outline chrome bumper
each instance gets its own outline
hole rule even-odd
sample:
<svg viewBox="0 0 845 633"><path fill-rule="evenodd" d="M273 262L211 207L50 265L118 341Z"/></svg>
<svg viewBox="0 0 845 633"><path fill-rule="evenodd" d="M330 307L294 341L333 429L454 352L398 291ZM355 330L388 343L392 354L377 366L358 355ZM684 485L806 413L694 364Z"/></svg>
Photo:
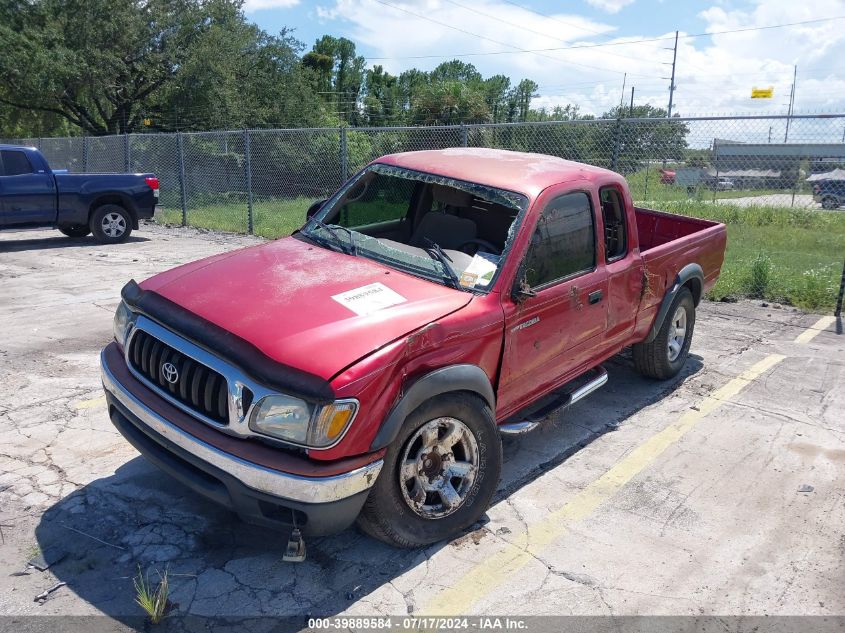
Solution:
<svg viewBox="0 0 845 633"><path fill-rule="evenodd" d="M141 422L170 442L207 463L229 474L249 488L280 498L309 504L329 503L350 497L372 487L384 463L379 460L350 472L328 477L306 477L273 470L244 460L199 440L152 411L118 382L110 371L101 352L102 383L105 389Z"/></svg>

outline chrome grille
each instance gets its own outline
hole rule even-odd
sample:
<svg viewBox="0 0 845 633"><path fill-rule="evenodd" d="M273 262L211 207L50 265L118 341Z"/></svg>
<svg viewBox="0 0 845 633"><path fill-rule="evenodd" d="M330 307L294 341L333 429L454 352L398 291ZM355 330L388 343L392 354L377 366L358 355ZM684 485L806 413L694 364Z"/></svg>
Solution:
<svg viewBox="0 0 845 633"><path fill-rule="evenodd" d="M181 403L191 410L218 424L228 425L228 384L223 375L177 350L141 329L136 329L132 335L127 356L132 368L150 383Z"/></svg>

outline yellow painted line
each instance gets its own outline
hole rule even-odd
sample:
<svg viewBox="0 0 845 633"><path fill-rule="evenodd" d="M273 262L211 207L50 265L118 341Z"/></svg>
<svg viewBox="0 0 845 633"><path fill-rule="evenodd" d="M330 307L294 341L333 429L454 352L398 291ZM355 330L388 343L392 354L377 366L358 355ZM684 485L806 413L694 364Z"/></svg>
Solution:
<svg viewBox="0 0 845 633"><path fill-rule="evenodd" d="M835 317L831 316L823 316L815 324L797 336L794 342L800 344L807 344L821 332L825 330L835 322Z"/></svg>
<svg viewBox="0 0 845 633"><path fill-rule="evenodd" d="M106 404L106 399L104 395L100 397L88 400L82 400L75 403L74 407L79 410L87 409Z"/></svg>
<svg viewBox="0 0 845 633"><path fill-rule="evenodd" d="M586 518L659 457L665 450L684 436L702 419L735 396L762 374L782 361L786 356L772 353L715 391L698 404L696 409L687 410L677 421L658 432L635 448L600 477L592 482L566 504L516 536L511 544L478 564L438 593L421 612L426 615L466 615L473 605L533 559L535 554L567 532L567 525Z"/></svg>

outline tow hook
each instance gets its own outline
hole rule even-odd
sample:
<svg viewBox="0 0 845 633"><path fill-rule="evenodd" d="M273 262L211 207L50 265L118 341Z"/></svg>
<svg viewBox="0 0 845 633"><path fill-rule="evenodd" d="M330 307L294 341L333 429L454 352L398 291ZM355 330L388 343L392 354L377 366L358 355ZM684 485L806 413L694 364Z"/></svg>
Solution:
<svg viewBox="0 0 845 633"><path fill-rule="evenodd" d="M288 562L303 562L306 557L306 547L299 528L295 527L290 535L285 552L283 556L283 561Z"/></svg>
<svg viewBox="0 0 845 633"><path fill-rule="evenodd" d="M303 562L306 557L306 547L300 530L297 524L295 511L291 510L293 529L289 538L283 558L283 562Z"/></svg>

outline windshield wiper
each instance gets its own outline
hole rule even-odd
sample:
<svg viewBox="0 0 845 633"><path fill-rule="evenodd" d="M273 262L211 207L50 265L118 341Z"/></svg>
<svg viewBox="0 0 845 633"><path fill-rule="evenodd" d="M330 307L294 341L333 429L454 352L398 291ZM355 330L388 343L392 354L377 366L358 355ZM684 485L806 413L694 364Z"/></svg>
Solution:
<svg viewBox="0 0 845 633"><path fill-rule="evenodd" d="M428 247L424 249L432 258L438 260L442 265L450 286L457 289L461 288L459 277L451 265L452 260L436 242L428 238L423 238Z"/></svg>
<svg viewBox="0 0 845 633"><path fill-rule="evenodd" d="M351 254L357 256L357 246L355 243L354 234L351 230L346 227L341 226L336 224L338 230L339 229L347 232L349 236L350 248Z"/></svg>
<svg viewBox="0 0 845 633"><path fill-rule="evenodd" d="M348 254L357 255L357 251L351 231L350 231L344 227L333 227L326 224L314 216L311 216L310 221L322 228L329 234L343 253ZM338 228L349 232L351 249L348 251L346 246L337 233Z"/></svg>

